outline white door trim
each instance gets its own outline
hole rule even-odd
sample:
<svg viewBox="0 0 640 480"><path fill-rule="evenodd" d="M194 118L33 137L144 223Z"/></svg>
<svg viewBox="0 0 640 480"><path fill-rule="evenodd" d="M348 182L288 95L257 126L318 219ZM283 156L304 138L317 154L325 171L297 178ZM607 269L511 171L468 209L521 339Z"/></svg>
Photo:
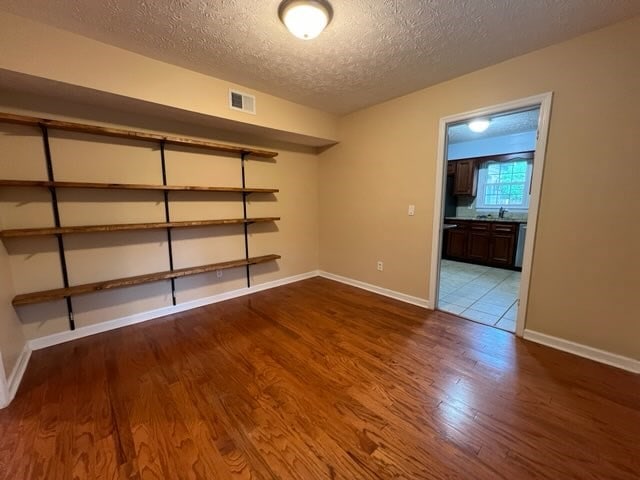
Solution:
<svg viewBox="0 0 640 480"><path fill-rule="evenodd" d="M539 106L540 110L536 148L532 174L531 193L528 215L527 234L525 244L519 296L520 300L516 324L516 335L522 336L525 328L525 319L527 310L529 289L540 198L550 118L553 92L547 92L542 94L524 98L509 102L441 118L439 125L439 134L436 169L436 181L434 207L429 297L435 309L438 303L438 292L440 268L440 254L441 250L444 194L443 186L446 181L446 160L445 153L447 124L463 121L475 117L486 116L506 111L529 107Z"/></svg>

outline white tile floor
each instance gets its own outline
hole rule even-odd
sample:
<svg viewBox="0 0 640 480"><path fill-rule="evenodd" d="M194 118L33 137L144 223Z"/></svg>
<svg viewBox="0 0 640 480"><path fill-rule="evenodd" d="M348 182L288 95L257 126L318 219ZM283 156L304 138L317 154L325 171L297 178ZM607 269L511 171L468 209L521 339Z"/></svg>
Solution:
<svg viewBox="0 0 640 480"><path fill-rule="evenodd" d="M521 273L515 271L470 264L443 259L441 265L438 309L445 311L485 324L509 331L514 333L517 313L517 303Z"/></svg>

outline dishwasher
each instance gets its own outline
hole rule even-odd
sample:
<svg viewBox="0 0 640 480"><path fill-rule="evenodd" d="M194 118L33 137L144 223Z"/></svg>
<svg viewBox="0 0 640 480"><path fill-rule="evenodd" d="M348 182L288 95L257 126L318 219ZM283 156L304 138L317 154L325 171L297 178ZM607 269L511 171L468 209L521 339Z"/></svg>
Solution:
<svg viewBox="0 0 640 480"><path fill-rule="evenodd" d="M519 226L517 241L515 257L515 267L522 268L525 242L526 237L527 225L526 223L521 223Z"/></svg>

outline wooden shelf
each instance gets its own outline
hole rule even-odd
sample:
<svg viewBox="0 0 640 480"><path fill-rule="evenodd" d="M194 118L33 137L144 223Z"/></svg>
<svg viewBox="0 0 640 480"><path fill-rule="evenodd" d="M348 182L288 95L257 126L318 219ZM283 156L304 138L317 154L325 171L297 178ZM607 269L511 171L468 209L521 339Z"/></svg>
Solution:
<svg viewBox="0 0 640 480"><path fill-rule="evenodd" d="M146 223L122 224L79 226L14 229L0 231L0 238L12 238L21 237L44 236L62 234L84 233L107 232L161 229L170 228L194 228L221 225L262 223L280 220L280 217L258 217L254 218L246 218L186 221Z"/></svg>
<svg viewBox="0 0 640 480"><path fill-rule="evenodd" d="M56 289L17 295L11 303L16 306L46 302L99 291L113 289L178 278L221 270L269 262L280 259L280 255L271 254L262 256L224 262L194 267L173 270L111 280Z"/></svg>
<svg viewBox="0 0 640 480"><path fill-rule="evenodd" d="M0 122L33 126L45 126L50 129L69 131L123 138L156 142L175 145L196 147L221 152L265 158L274 158L278 152L229 145L188 138L162 135L151 133L84 124L25 116L6 113L0 113Z"/></svg>
<svg viewBox="0 0 640 480"><path fill-rule="evenodd" d="M171 283L172 304L176 306L176 295L175 278L240 267L245 267L247 287L251 286L250 265L277 260L280 256L274 254L249 258L249 245L248 224L278 221L281 217L267 217L247 218L248 194L272 194L280 191L273 188L246 188L245 162L246 157L257 157L265 159L272 159L277 156L277 152L241 146L215 143L204 140L93 125L46 119L0 112L0 122L39 128L42 136L44 157L47 169L47 180L22 180L0 179L0 188L47 188L50 192L54 227L11 229L0 231L0 239L54 235L57 237L63 288L17 295L12 302L15 306L33 304L65 298L70 330L75 330L75 324L71 296L167 280ZM150 142L146 145L157 149L162 175L162 185L155 184L55 181L49 133L53 130L79 132L85 134L122 138L134 141ZM86 233L146 230L165 229L169 270L167 271L74 286L70 285L63 235ZM60 221L58 189L88 189L154 191L163 192L164 222L95 225L62 226ZM243 259L179 269L174 268L172 241L173 229L205 227L231 224L243 225L244 249L245 255ZM202 149L237 157L242 180L241 187L226 187L187 185L166 185L167 172L165 153L168 145ZM184 221L171 221L169 191L239 193L237 199L242 201L243 218Z"/></svg>
<svg viewBox="0 0 640 480"><path fill-rule="evenodd" d="M48 181L14 180L0 179L0 187L32 187L55 188L90 189L111 189L134 190L176 191L228 192L249 193L278 193L280 189L264 188L221 187L193 186L186 186L139 184L101 183L82 182Z"/></svg>

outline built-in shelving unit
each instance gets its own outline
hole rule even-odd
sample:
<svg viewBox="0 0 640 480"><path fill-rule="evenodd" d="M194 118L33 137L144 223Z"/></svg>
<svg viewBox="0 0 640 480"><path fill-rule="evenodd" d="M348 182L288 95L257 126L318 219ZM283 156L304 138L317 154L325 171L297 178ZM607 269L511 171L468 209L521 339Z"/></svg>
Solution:
<svg viewBox="0 0 640 480"><path fill-rule="evenodd" d="M6 113L0 113L0 122L38 127L50 130L60 130L130 139L162 143L166 145L174 145L189 146L221 152L265 158L273 158L277 156L277 152L263 150L245 147L229 145L188 138L169 136L146 132L117 129L108 127L45 119Z"/></svg>
<svg viewBox="0 0 640 480"><path fill-rule="evenodd" d="M50 290L18 295L13 299L12 304L16 306L39 303L67 298L78 295L113 289L178 278L193 275L240 267L258 264L272 261L282 258L278 255L271 254L263 256L217 263L187 268L178 269L104 281Z"/></svg>
<svg viewBox="0 0 640 480"><path fill-rule="evenodd" d="M44 119L5 113L0 113L0 122L39 127L42 133L44 152L48 175L48 180L28 180L0 179L0 188L46 188L50 191L54 221L54 227L10 229L0 231L0 239L53 235L57 238L64 287L57 289L20 294L13 299L13 305L18 306L66 299L70 330L75 328L71 298L78 295L166 280L171 280L173 305L176 304L175 280L182 277L240 267L245 267L248 288L250 284L250 266L280 259L280 255L272 254L255 257L249 257L248 226L252 224L278 221L281 217L258 217L252 218L247 216L247 196L251 194L272 194L280 192L275 188L250 188L246 186L245 171L245 162L249 156L261 159L272 159L277 156L277 152L211 142L195 139L163 135L147 132L125 130L108 127ZM159 143L163 185L57 181L55 177L48 133L52 129ZM71 234L116 232L154 229L166 229L170 270L79 285L69 285L64 242L64 237ZM165 222L61 226L57 193L58 189L93 189L162 191L164 196ZM168 185L167 180L164 148L168 145L178 145L237 155L240 159L242 187L182 185ZM245 258L211 264L175 269L173 263L172 230L178 228L211 227L235 224L244 225ZM208 219L185 221L171 221L169 213L169 193L176 191L223 193L238 193L243 205L243 218Z"/></svg>
<svg viewBox="0 0 640 480"><path fill-rule="evenodd" d="M173 228L193 228L222 225L262 223L280 220L280 217L257 217L255 218L246 218L186 221L147 223L121 224L59 227L39 228L13 229L0 231L0 238L10 238L40 236L79 233L87 233L110 232L124 231L147 230Z"/></svg>
<svg viewBox="0 0 640 480"><path fill-rule="evenodd" d="M220 187L198 186L153 185L149 184L129 184L107 183L72 182L50 181L12 180L0 179L0 187L32 187L82 189L111 189L134 190L178 191L189 191L229 193L278 193L279 189L263 188Z"/></svg>

